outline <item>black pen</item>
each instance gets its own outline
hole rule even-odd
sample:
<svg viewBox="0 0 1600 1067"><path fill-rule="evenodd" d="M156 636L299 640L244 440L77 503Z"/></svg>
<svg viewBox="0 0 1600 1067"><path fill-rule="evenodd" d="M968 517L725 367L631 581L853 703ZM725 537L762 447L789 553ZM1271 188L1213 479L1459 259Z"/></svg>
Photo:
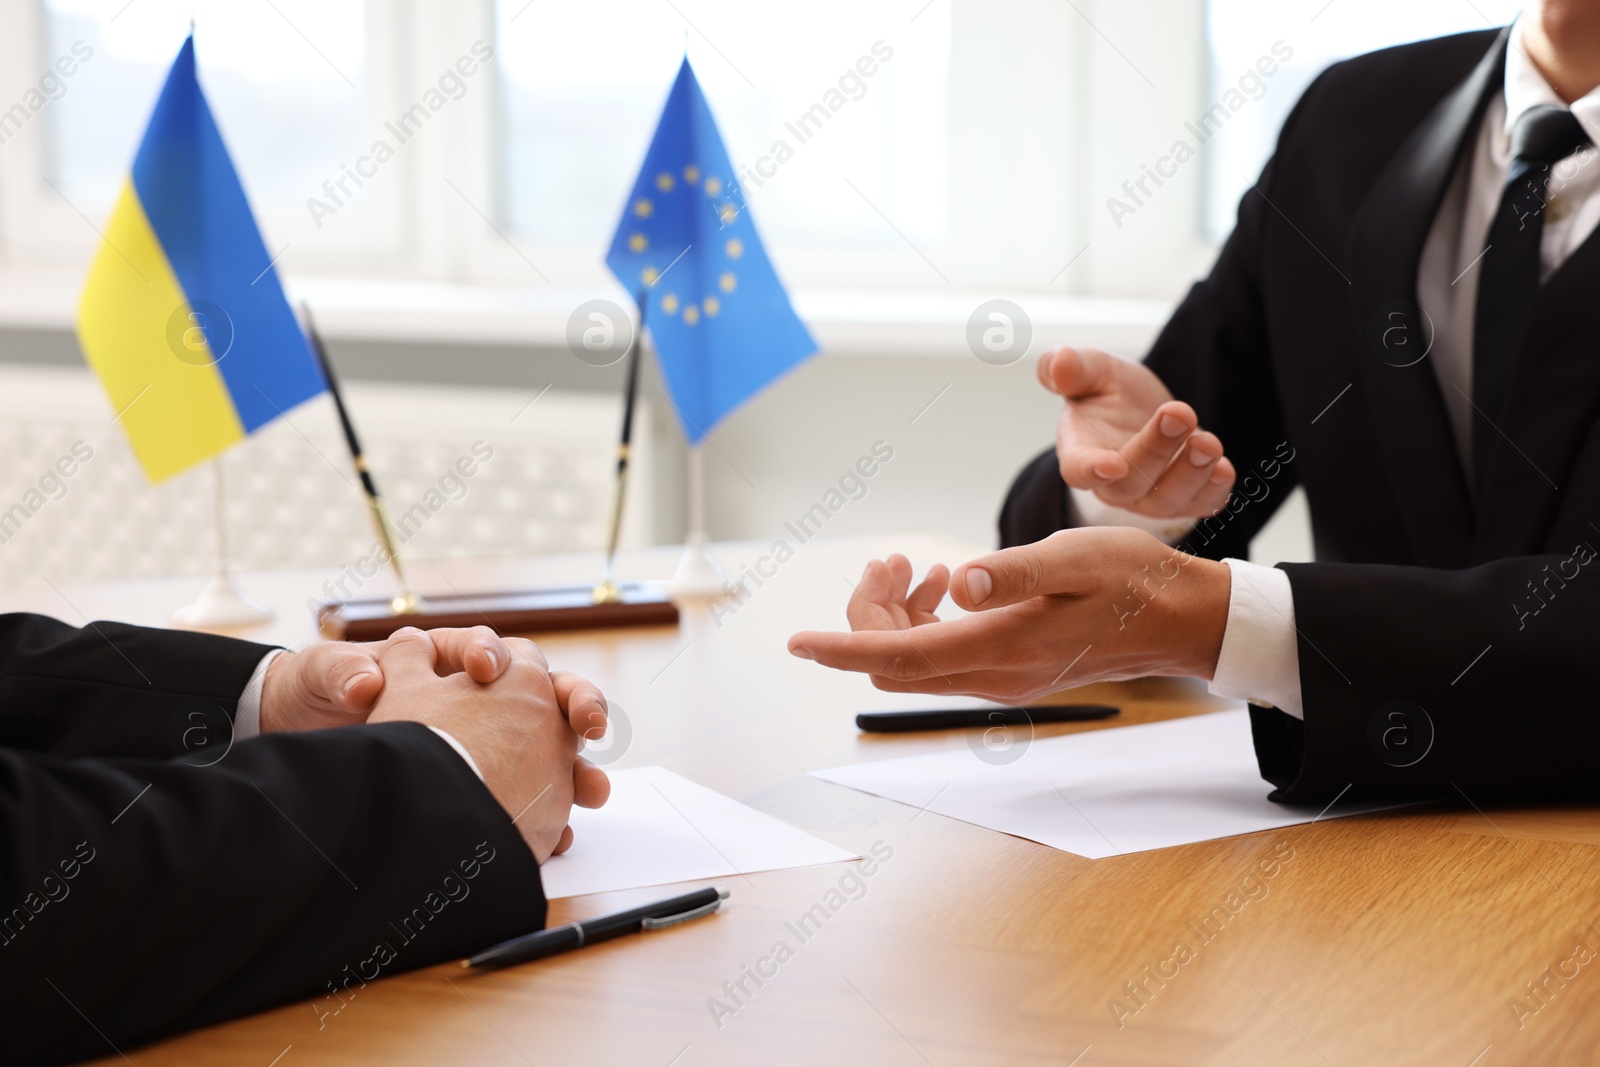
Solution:
<svg viewBox="0 0 1600 1067"><path fill-rule="evenodd" d="M664 928L710 914L731 894L727 889L707 887L686 894L616 913L540 931L505 941L462 961L462 967L492 969L543 958L627 934Z"/></svg>
<svg viewBox="0 0 1600 1067"><path fill-rule="evenodd" d="M902 732L1084 721L1102 719L1119 714L1120 709L1112 706L1076 704L1031 707L995 706L964 709L869 712L856 715L856 724L860 730L871 732Z"/></svg>

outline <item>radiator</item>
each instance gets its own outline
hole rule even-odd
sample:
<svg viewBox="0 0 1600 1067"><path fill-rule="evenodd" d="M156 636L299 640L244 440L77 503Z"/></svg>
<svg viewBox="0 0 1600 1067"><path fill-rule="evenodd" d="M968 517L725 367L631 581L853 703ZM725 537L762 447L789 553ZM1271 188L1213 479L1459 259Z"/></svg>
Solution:
<svg viewBox="0 0 1600 1067"><path fill-rule="evenodd" d="M370 465L404 541L404 557L429 558L594 550L603 548L611 507L620 399L570 392L353 382L343 387ZM198 574L210 571L216 552L214 474L208 462L155 486L147 482L98 383L87 370L0 366L0 586ZM335 566L367 555L375 539L331 402L322 397L300 406L220 457L229 558L238 570ZM624 545L653 544L649 404L641 397L635 424L628 505Z"/></svg>

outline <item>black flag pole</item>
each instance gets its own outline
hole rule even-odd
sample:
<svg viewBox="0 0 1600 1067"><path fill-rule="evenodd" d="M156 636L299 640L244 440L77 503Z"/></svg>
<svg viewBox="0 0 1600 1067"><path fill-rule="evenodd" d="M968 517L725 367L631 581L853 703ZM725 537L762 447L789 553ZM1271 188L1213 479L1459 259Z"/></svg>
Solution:
<svg viewBox="0 0 1600 1067"><path fill-rule="evenodd" d="M366 465L355 432L307 309L306 324L316 354L323 367L357 470L366 493L373 521L398 576L403 594L390 600L379 597L319 603L315 610L320 632L342 640L381 640L405 625L423 628L487 625L499 632L513 634L636 625L676 625L680 619L678 608L665 593L642 583L618 583L614 576L625 494L642 343L643 313L641 300L640 325L625 351L625 398L616 469L616 485L603 578L599 586L580 584L521 589L493 589L472 593L433 594L422 602L406 587L388 516Z"/></svg>
<svg viewBox="0 0 1600 1067"><path fill-rule="evenodd" d="M615 566L620 540L638 376L647 303L647 296L642 292L637 297L638 323L627 351L622 423L618 448L613 506L602 580L593 590L593 598L596 604L617 603L623 596L614 576Z"/></svg>
<svg viewBox="0 0 1600 1067"><path fill-rule="evenodd" d="M411 590L404 574L391 524L374 479L368 468L360 442L344 401L338 382L315 324L308 304L301 302L309 342L323 373L340 422L347 445L366 498L370 518L396 577L399 592L389 603L393 614L418 614L424 609L420 598Z"/></svg>

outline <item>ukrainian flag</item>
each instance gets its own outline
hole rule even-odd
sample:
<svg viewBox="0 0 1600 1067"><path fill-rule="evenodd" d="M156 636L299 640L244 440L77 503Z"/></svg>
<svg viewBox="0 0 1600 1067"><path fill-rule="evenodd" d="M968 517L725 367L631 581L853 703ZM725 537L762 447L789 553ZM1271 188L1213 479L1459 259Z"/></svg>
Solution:
<svg viewBox="0 0 1600 1067"><path fill-rule="evenodd" d="M79 306L78 336L87 361L100 377L137 458L152 482L158 482L226 449L283 413L326 389L325 379L286 300L237 175L196 77L193 37L188 38L174 62L92 264Z"/></svg>

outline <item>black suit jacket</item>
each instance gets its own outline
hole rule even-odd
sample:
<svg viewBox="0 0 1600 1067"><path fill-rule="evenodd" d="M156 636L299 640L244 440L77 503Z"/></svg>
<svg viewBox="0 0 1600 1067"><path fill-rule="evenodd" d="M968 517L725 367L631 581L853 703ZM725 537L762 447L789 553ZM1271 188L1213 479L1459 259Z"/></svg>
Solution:
<svg viewBox="0 0 1600 1067"><path fill-rule="evenodd" d="M1242 478L1225 512L1200 524L1184 547L1209 557L1239 556L1295 483L1307 490L1318 563L1283 565L1293 588L1305 723L1269 709L1252 712L1260 768L1281 801L1324 802L1349 786L1349 796L1592 797L1600 793L1593 757L1600 747L1594 671L1600 597L1600 439L1595 426L1600 407L1600 237L1591 237L1542 285L1508 394L1487 484L1476 503L1454 446L1440 384L1425 352L1431 327L1418 313L1415 282L1422 246L1453 174L1476 136L1484 108L1503 86L1504 32L1488 31L1402 46L1334 65L1310 86L1284 126L1275 155L1240 207L1237 224L1209 277L1194 286L1158 338L1146 362L1224 443ZM1027 543L1074 522L1052 452L1039 457L1020 475L1001 514L1002 543Z"/></svg>
<svg viewBox="0 0 1600 1067"><path fill-rule="evenodd" d="M80 630L38 615L0 615L0 1058L7 1063L52 1063L108 1055L162 1035L301 999L330 1028L368 982L384 975L460 956L544 924L545 906L536 861L493 796L452 749L424 725L400 723L268 736L230 744L236 701L267 648L240 640L98 622Z"/></svg>

